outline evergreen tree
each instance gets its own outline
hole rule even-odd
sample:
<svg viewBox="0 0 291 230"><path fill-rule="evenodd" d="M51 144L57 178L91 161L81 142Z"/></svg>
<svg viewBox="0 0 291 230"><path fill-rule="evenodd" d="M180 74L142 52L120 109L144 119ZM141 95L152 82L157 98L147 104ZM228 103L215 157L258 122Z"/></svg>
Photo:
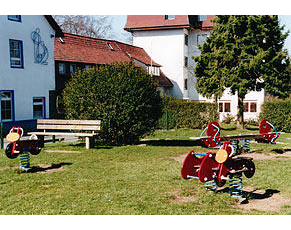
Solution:
<svg viewBox="0 0 291 230"><path fill-rule="evenodd" d="M238 111L237 122L240 127L244 127L243 110L243 101L247 93L251 91L258 91L265 89L267 93L280 98L285 98L289 96L290 92L289 86L290 80L290 72L288 68L290 61L287 51L283 49L284 42L289 33L283 33L283 28L279 24L278 16L258 15L249 16L243 15L238 15L232 16L225 15L214 18L215 25L210 35L201 48L201 55L193 59L198 63L194 71L197 79L196 87L199 93L209 98L213 96L216 100L221 97L225 89L229 88L233 96L236 92L238 96Z"/></svg>

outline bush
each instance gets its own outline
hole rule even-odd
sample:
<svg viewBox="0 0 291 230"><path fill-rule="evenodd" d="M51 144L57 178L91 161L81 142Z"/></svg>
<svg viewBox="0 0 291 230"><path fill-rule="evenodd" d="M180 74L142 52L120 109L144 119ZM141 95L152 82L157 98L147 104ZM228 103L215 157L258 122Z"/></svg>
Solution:
<svg viewBox="0 0 291 230"><path fill-rule="evenodd" d="M217 104L213 103L190 102L188 101L173 98L169 96L165 96L163 99L164 107L164 111L176 111L176 128L189 128L193 129L198 128L200 129L208 125L208 123L214 120L218 121L218 115Z"/></svg>
<svg viewBox="0 0 291 230"><path fill-rule="evenodd" d="M132 144L138 142L139 138L154 131L158 121L162 114L162 101L151 76L145 70L135 67L131 64L123 63L115 64L105 65L90 69L86 71L79 71L73 76L71 81L66 86L63 95L65 111L67 119L98 119L102 120L99 138L107 144L113 145Z"/></svg>
<svg viewBox="0 0 291 230"><path fill-rule="evenodd" d="M261 108L260 119L268 119L275 127L278 131L285 132L291 132L291 115L290 117L291 111L291 100L289 99L287 100L280 100L269 102L264 102Z"/></svg>

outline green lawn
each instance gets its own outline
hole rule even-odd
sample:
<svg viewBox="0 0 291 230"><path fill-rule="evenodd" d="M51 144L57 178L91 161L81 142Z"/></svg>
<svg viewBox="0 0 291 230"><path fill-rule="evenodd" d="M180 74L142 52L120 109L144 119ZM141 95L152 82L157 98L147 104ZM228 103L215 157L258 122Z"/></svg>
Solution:
<svg viewBox="0 0 291 230"><path fill-rule="evenodd" d="M19 158L9 160L1 149L0 154L0 214L90 214L94 215L101 214L152 214L157 215L174 214L178 215L219 214L291 214L291 204L282 206L281 211L262 211L254 209L250 210L242 209L235 199L231 198L227 193L212 193L205 191L203 184L197 181L183 180L180 175L181 163L172 158L187 154L191 150L206 152L208 150L199 146L190 146L189 137L200 135L201 130L193 130L182 129L173 131L157 131L155 136L146 137L155 141L143 141L141 145L117 147L101 147L88 150L78 143L65 143L47 144L40 154L36 156L31 156L31 166L38 166L43 169L48 169L41 173L23 173L18 169L19 163ZM271 160L261 160L255 161L257 170L255 176L249 180L243 177L244 185L259 189L270 189L279 191L280 196L291 200L291 158L281 157L280 155L291 148L291 134L284 134L277 140L286 144L271 145L267 144L251 144L252 148L256 149L254 154L261 154L267 152L279 156ZM241 129L231 131L223 130L221 134L233 134L242 133ZM49 172L49 168L55 168L56 172ZM247 131L243 131L255 133L258 131ZM61 152L65 150L74 152Z"/></svg>

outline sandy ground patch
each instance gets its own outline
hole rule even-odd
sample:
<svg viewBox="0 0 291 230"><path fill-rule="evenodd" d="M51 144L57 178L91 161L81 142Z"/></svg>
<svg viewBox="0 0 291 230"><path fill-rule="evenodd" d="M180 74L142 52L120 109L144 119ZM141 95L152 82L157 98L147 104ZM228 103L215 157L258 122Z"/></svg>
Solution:
<svg viewBox="0 0 291 230"><path fill-rule="evenodd" d="M238 205L238 207L248 210L254 209L264 211L270 211L279 212L282 206L287 205L291 205L291 200L290 198L286 198L279 194L279 191L273 190L257 190L250 187L244 187L243 190L246 194L250 196L252 198L248 199L248 204Z"/></svg>
<svg viewBox="0 0 291 230"><path fill-rule="evenodd" d="M176 203L182 203L195 201L197 199L193 196L189 196L185 197L186 196L179 195L179 191L171 191L173 192L169 192L169 194L174 196L175 197L171 199L171 202Z"/></svg>

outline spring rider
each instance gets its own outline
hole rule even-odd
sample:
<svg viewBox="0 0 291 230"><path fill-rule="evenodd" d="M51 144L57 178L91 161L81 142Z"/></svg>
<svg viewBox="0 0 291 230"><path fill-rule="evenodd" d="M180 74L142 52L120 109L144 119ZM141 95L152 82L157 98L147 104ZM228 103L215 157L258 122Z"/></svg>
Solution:
<svg viewBox="0 0 291 230"><path fill-rule="evenodd" d="M190 151L184 160L181 169L181 175L183 179L198 179L205 184L207 190L212 191L216 191L217 187L223 187L228 180L229 184L229 192L232 197L243 198L242 185L242 175L244 174L247 178L251 178L255 172L255 165L252 158L248 157L238 157L242 153L246 153L250 151L250 139L262 140L268 143L274 144L280 133L276 129L267 119L263 119L259 125L259 134L243 134L227 136L220 136L220 127L218 123L214 121L210 123L203 131L200 137L194 138L192 139L200 140L202 145L210 148L214 148L218 147L220 149L215 153L209 152L205 154L203 153L195 153L194 151ZM202 136L206 130L207 132L207 137ZM276 132L271 132L272 128Z"/></svg>
<svg viewBox="0 0 291 230"><path fill-rule="evenodd" d="M36 135L34 135L30 136L29 140L20 140L24 133L22 128L20 127L13 127L10 131L6 138L10 143L7 146L5 152L6 156L11 159L15 159L16 158L20 155L20 168L26 171L30 171L30 157L29 153L33 155L36 155L40 153L41 149L41 144Z"/></svg>

